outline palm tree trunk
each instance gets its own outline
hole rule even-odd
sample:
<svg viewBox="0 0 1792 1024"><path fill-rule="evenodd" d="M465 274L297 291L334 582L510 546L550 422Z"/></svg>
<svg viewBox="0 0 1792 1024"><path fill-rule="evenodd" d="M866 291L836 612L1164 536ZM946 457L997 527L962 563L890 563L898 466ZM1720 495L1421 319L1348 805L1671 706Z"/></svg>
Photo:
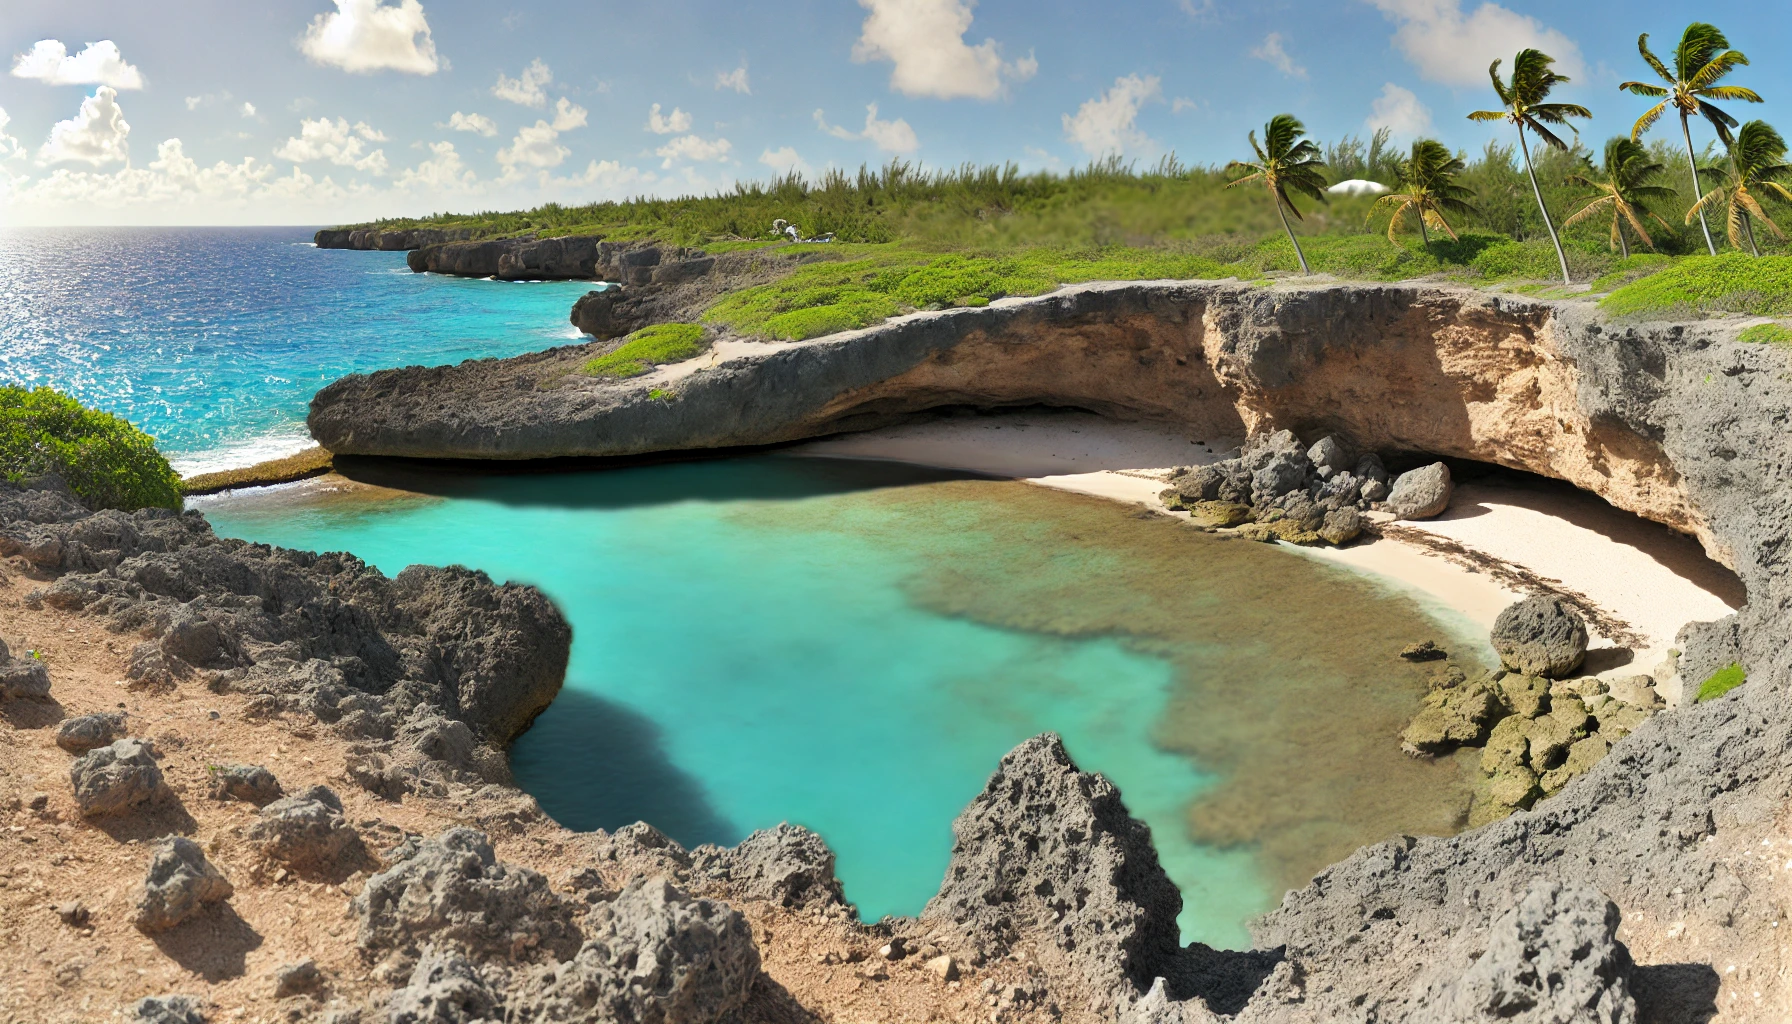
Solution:
<svg viewBox="0 0 1792 1024"><path fill-rule="evenodd" d="M1752 219L1747 213L1743 213L1742 216L1746 236L1749 242L1752 254L1758 258L1760 255L1752 228Z"/></svg>
<svg viewBox="0 0 1792 1024"><path fill-rule="evenodd" d="M1272 194L1278 214L1296 253L1303 275L1311 276L1311 272L1302 250L1295 236L1287 219L1279 197Z"/></svg>
<svg viewBox="0 0 1792 1024"><path fill-rule="evenodd" d="M1522 124L1518 128L1518 134L1529 178L1544 221L1558 256L1559 264L1565 284L1572 284L1571 278L1563 249L1538 185Z"/></svg>
<svg viewBox="0 0 1792 1024"><path fill-rule="evenodd" d="M1628 247L1627 238L1624 229L1624 222L1620 216L1616 221L1615 225L1621 249L1622 258L1628 259L1630 255L1630 251Z"/></svg>
<svg viewBox="0 0 1792 1024"><path fill-rule="evenodd" d="M1692 195L1696 203L1701 194L1695 155L1690 134L1688 115L1684 110L1680 112L1689 166L1692 176ZM1703 210L1701 207L1697 212L1703 235L1710 255L1715 256L1716 251Z"/></svg>
<svg viewBox="0 0 1792 1024"><path fill-rule="evenodd" d="M1429 246L1429 237L1424 218L1424 211L1421 209L1418 216L1420 222L1421 232L1424 246L1428 252Z"/></svg>

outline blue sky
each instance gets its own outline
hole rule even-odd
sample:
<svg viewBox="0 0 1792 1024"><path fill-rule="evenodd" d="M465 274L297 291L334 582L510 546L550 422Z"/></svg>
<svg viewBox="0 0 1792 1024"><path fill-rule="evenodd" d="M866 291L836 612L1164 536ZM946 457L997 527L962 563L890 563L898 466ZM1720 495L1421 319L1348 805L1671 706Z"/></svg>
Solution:
<svg viewBox="0 0 1792 1024"><path fill-rule="evenodd" d="M504 3L437 0L187 0L181 3L1 0L0 223L326 223L377 216L711 191L740 180L906 157L932 166L1005 161L1060 170L1112 152L1148 163L1172 151L1188 162L1219 163L1243 153L1245 132L1281 110L1297 113L1322 140L1390 124L1403 139L1421 132L1470 151L1511 129L1470 124L1462 115L1492 102L1485 65L1528 44L1546 49L1576 78L1559 96L1591 107L1597 117L1581 133L1594 144L1629 127L1644 103L1617 91L1617 82L1645 74L1634 39L1648 30L1660 51L1671 49L1689 9L1661 2L1551 4L1462 0L1142 0L1094 5L1044 0L800 0L747 4L694 0ZM1733 77L1769 100L1735 113L1778 120L1792 102L1792 56L1792 16L1781 5L1737 5L1707 11L1757 63Z"/></svg>

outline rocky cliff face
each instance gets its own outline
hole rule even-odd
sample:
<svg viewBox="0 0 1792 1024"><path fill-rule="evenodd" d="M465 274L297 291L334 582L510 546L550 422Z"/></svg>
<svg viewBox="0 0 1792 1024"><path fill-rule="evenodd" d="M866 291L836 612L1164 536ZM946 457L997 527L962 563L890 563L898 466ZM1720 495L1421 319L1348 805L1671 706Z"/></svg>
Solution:
<svg viewBox="0 0 1792 1024"><path fill-rule="evenodd" d="M443 230L437 229L422 229L383 231L371 229L323 229L314 234L314 243L318 248L384 251L402 251L413 250L428 245L468 239L472 233L466 229Z"/></svg>

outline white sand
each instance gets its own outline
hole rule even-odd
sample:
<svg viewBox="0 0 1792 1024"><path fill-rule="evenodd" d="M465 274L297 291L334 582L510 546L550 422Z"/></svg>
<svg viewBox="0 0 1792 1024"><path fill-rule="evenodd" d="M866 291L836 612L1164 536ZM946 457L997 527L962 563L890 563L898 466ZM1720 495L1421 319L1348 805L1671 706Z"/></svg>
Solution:
<svg viewBox="0 0 1792 1024"><path fill-rule="evenodd" d="M1539 585L1572 593L1604 615L1606 630L1596 628L1587 669L1605 674L1648 672L1662 659L1684 623L1720 618L1742 599L1731 576L1705 559L1694 541L1566 488L1467 484L1458 488L1450 510L1437 520L1388 527L1389 537L1346 547L1292 550L1372 575L1486 630L1504 607ZM1006 477L1164 510L1158 497L1171 468L1215 461L1230 454L1238 439L1186 437L1159 425L1114 422L1089 413L1032 411L941 419L813 442L795 450L807 455L890 459Z"/></svg>

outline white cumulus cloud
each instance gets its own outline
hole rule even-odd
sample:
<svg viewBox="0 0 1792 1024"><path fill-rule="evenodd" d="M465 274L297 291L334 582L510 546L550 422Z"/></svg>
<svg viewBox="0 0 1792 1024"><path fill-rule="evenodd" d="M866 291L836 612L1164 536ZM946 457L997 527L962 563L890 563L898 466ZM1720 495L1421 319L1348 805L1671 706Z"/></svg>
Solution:
<svg viewBox="0 0 1792 1024"><path fill-rule="evenodd" d="M246 118L252 118L257 116L257 108L250 102L244 101L241 106L240 111L241 115Z"/></svg>
<svg viewBox="0 0 1792 1024"><path fill-rule="evenodd" d="M1412 91L1392 83L1387 83L1373 104L1371 113L1364 125L1371 131L1387 128L1394 138L1405 140L1414 139L1430 131L1432 124L1431 112Z"/></svg>
<svg viewBox="0 0 1792 1024"><path fill-rule="evenodd" d="M103 85L122 90L142 89L145 84L139 69L124 60L118 46L111 39L91 43L78 53L71 55L60 40L47 39L36 42L31 50L16 57L11 73L15 77L39 80L51 85Z"/></svg>
<svg viewBox="0 0 1792 1024"><path fill-rule="evenodd" d="M530 167L541 169L556 167L570 154L570 150L558 142L560 131L546 120L538 120L534 125L521 128L510 146L500 150L497 155L498 161L511 173L522 167Z"/></svg>
<svg viewBox="0 0 1792 1024"><path fill-rule="evenodd" d="M97 166L112 162L129 160L127 140L130 129L117 102L117 93L111 86L100 86L91 97L84 99L76 117L53 124L49 138L40 151L40 159L46 163L79 161Z"/></svg>
<svg viewBox="0 0 1792 1024"><path fill-rule="evenodd" d="M524 106L539 108L546 104L545 87L553 82L551 69L538 57L515 78L509 78L500 73L491 93L497 98Z"/></svg>
<svg viewBox="0 0 1792 1024"><path fill-rule="evenodd" d="M845 140L870 140L883 151L898 154L910 154L919 148L919 142L915 132L905 119L882 120L877 117L878 107L876 103L867 104L867 114L865 124L861 131L855 132L842 126L828 124L823 110L817 109L812 115L819 129L830 135Z"/></svg>
<svg viewBox="0 0 1792 1024"><path fill-rule="evenodd" d="M1156 149L1156 145L1135 123L1144 103L1162 100L1161 82L1158 77L1133 74L1116 79L1114 85L1100 96L1084 102L1075 115L1064 114L1062 120L1066 138L1094 157L1142 152Z"/></svg>
<svg viewBox="0 0 1792 1024"><path fill-rule="evenodd" d="M662 106L656 103L651 106L647 129L656 134L671 134L690 131L692 123L691 115L675 107L669 115L662 115Z"/></svg>
<svg viewBox="0 0 1792 1024"><path fill-rule="evenodd" d="M343 118L301 119L301 131L298 136L289 138L273 151L275 157L298 163L322 161L380 175L386 172L389 163L382 149L367 150L367 143L387 141L387 136L363 122L351 125Z"/></svg>
<svg viewBox="0 0 1792 1024"><path fill-rule="evenodd" d="M1368 0L1397 26L1393 42L1425 79L1454 86L1486 86L1488 65L1497 57L1506 60L1506 73L1513 56L1522 48L1535 47L1557 59L1557 70L1576 78L1585 74L1585 64L1577 44L1563 33L1542 24L1539 20L1487 1L1470 13L1464 12L1462 0Z"/></svg>
<svg viewBox="0 0 1792 1024"><path fill-rule="evenodd" d="M6 129L10 121L10 116L4 108L0 108L0 158L9 157L21 153L23 148L16 139L6 133Z"/></svg>
<svg viewBox="0 0 1792 1024"><path fill-rule="evenodd" d="M552 126L557 131L562 132L585 126L588 113L586 109L571 102L567 97L560 97L556 103Z"/></svg>
<svg viewBox="0 0 1792 1024"><path fill-rule="evenodd" d="M1286 52L1283 35L1278 32L1269 32L1261 43L1250 51L1250 56L1270 64L1288 77L1304 79L1308 77L1307 69L1294 61L1291 55Z"/></svg>
<svg viewBox="0 0 1792 1024"><path fill-rule="evenodd" d="M782 176L795 172L808 175L812 169L793 147L785 146L775 150L768 148L764 150L759 158L760 163L775 170Z"/></svg>
<svg viewBox="0 0 1792 1024"><path fill-rule="evenodd" d="M457 131L471 132L487 137L496 136L498 127L493 120L478 113L463 113L456 110L446 123L438 123L436 127L442 127Z"/></svg>
<svg viewBox="0 0 1792 1024"><path fill-rule="evenodd" d="M739 67L731 71L718 72L715 79L715 87L718 91L729 90L744 94L751 94L747 63L744 59Z"/></svg>
<svg viewBox="0 0 1792 1024"><path fill-rule="evenodd" d="M441 192L469 191L476 183L478 176L464 165L452 142L443 141L429 144L431 157L420 162L416 167L405 169L393 179L397 187L414 191Z"/></svg>
<svg viewBox="0 0 1792 1024"><path fill-rule="evenodd" d="M732 149L732 144L725 138L707 140L693 134L670 140L667 144L655 150L655 155L663 157L662 168L669 168L679 161L705 162L726 160Z"/></svg>
<svg viewBox="0 0 1792 1024"><path fill-rule="evenodd" d="M299 48L311 61L357 74L388 70L420 75L433 75L441 66L420 0L400 0L394 7L377 0L334 0L337 11L318 15L307 28Z"/></svg>
<svg viewBox="0 0 1792 1024"><path fill-rule="evenodd" d="M886 60L893 64L890 87L906 95L942 98L993 98L1002 92L1005 81L1024 81L1037 74L1038 64L1032 54L1013 62L1003 62L1000 44L991 38L973 46L963 39L972 24L975 0L858 0L869 13L851 53L855 62Z"/></svg>

